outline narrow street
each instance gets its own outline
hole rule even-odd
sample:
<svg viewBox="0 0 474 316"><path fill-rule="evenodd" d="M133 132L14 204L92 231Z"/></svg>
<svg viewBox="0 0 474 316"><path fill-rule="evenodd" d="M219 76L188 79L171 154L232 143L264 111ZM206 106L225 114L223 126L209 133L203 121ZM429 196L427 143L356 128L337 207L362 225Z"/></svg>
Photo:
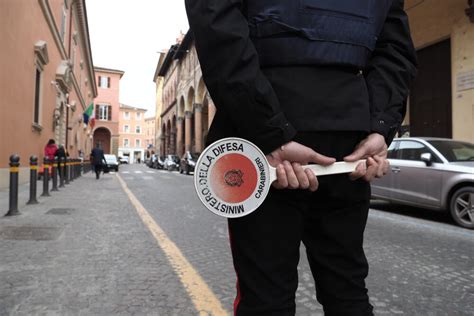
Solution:
<svg viewBox="0 0 474 316"><path fill-rule="evenodd" d="M68 187L48 199L42 198L38 206L24 206L24 202L20 202L21 216L0 218L0 280L0 315L64 314L103 315L119 314L156 315L199 315L200 295L216 298L217 304L209 303L211 308L223 308L227 313L231 314L236 281L229 249L226 220L213 215L202 207L194 193L192 177L173 172L150 169L142 165L122 165L118 174L106 174L98 181L89 173L74 181L75 191ZM377 315L471 315L474 308L474 233L443 220L418 218L374 209L370 215L365 238L366 253L371 267L368 280L369 293ZM322 309L315 299L315 288L302 245L299 270L300 284L297 294L297 315L322 315ZM383 203L374 202L373 207L388 209ZM149 214L152 220L144 223L142 214ZM5 194L1 192L1 206L6 205ZM196 294L192 290L196 283L200 292ZM177 252L181 252L184 261L178 258ZM219 315L218 309L207 311ZM173 250L169 243L176 245L178 250ZM12 230L23 227L23 232ZM137 198L131 202L130 195Z"/></svg>

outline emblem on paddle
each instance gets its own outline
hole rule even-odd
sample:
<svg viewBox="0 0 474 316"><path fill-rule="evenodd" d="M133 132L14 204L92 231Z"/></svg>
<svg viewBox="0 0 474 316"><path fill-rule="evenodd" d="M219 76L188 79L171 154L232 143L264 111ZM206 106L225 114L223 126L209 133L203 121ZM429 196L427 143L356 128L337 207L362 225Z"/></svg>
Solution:
<svg viewBox="0 0 474 316"><path fill-rule="evenodd" d="M276 179L276 169L270 166L263 152L254 144L244 139L238 138L226 138L215 142L204 150L196 163L194 175L194 184L198 197L207 209L217 215L229 218L235 218L245 216L256 210L263 202L269 191L271 183ZM364 160L353 162L337 162L329 166L312 165L302 166L312 170L318 176L342 173L348 173L354 171L357 165Z"/></svg>

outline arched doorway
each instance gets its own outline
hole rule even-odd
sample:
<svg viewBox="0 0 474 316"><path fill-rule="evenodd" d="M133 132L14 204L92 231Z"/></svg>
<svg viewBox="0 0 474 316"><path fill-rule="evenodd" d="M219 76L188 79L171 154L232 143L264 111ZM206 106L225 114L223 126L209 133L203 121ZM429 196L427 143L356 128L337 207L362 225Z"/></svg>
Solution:
<svg viewBox="0 0 474 316"><path fill-rule="evenodd" d="M98 143L103 150L105 154L110 154L111 134L111 133L108 129L103 127L99 127L94 131L93 138L93 144L94 148Z"/></svg>

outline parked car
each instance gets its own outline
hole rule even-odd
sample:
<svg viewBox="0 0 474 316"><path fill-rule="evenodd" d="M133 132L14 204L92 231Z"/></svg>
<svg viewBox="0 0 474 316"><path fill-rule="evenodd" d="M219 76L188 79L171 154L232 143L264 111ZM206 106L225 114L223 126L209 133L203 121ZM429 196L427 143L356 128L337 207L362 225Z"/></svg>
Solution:
<svg viewBox="0 0 474 316"><path fill-rule="evenodd" d="M121 156L120 158L119 156L119 163L122 164L128 164L129 162L129 157L125 156Z"/></svg>
<svg viewBox="0 0 474 316"><path fill-rule="evenodd" d="M106 169L111 170L115 170L117 173L119 169L119 162L116 156L112 154L106 154L104 155L106 162Z"/></svg>
<svg viewBox="0 0 474 316"><path fill-rule="evenodd" d="M180 164L179 169L180 173L184 173L189 174L190 172L194 172L195 166L200 154L201 153L191 153L190 151L186 151L183 155L180 161Z"/></svg>
<svg viewBox="0 0 474 316"><path fill-rule="evenodd" d="M164 169L164 162L166 157L164 156L157 156L157 158L155 162L153 163L152 168L159 169Z"/></svg>
<svg viewBox="0 0 474 316"><path fill-rule="evenodd" d="M150 157L145 160L145 163L148 167L153 168L153 165L157 159L157 155L156 154L152 154Z"/></svg>
<svg viewBox="0 0 474 316"><path fill-rule="evenodd" d="M179 168L180 160L178 156L176 155L167 155L164 161L164 169L166 169L169 171L178 170Z"/></svg>
<svg viewBox="0 0 474 316"><path fill-rule="evenodd" d="M105 162L107 166L107 169L112 170L118 171L118 168L119 162L117 158L118 157L114 155L110 155L106 154L104 155L105 159Z"/></svg>
<svg viewBox="0 0 474 316"><path fill-rule="evenodd" d="M384 177L374 180L371 185L373 197L397 203L442 211L449 211L456 224L474 230L474 144L455 140L440 138L408 138L398 138L394 140L388 150L388 156L390 163L389 173Z"/></svg>

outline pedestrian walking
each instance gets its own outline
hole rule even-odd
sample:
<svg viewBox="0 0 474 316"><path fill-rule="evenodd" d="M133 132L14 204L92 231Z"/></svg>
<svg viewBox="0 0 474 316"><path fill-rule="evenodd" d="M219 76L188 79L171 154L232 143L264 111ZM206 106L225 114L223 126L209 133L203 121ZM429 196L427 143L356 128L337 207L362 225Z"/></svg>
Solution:
<svg viewBox="0 0 474 316"><path fill-rule="evenodd" d="M92 165L96 175L96 179L100 179L100 172L102 171L105 164L106 163L104 153L102 149L101 150L100 145L101 144L97 143L95 148L93 149L92 150L90 157L91 163Z"/></svg>
<svg viewBox="0 0 474 316"><path fill-rule="evenodd" d="M231 249L238 282L234 310L236 315L295 315L295 293L298 286L297 268L300 252L300 242L304 243L316 286L316 295L326 315L373 315L365 282L368 272L368 265L363 248L363 236L367 220L370 194L370 181L375 177L381 177L388 171L387 148L404 118L409 87L416 72L416 57L402 0L363 0L341 1L319 0L185 0L189 22L194 36L204 80L217 109L207 140L208 144L225 137L242 137L256 144L266 155L270 164L277 168L277 178L267 198L258 210L247 216L228 220ZM316 178L311 172L302 169L301 164L313 163L328 165L338 160L353 161L364 158L367 164L360 164L353 173Z"/></svg>
<svg viewBox="0 0 474 316"><path fill-rule="evenodd" d="M58 147L58 148L55 153L55 156L58 160L58 169L59 167L59 162L61 158L67 159L65 158L67 157L66 152L64 146L60 144Z"/></svg>

